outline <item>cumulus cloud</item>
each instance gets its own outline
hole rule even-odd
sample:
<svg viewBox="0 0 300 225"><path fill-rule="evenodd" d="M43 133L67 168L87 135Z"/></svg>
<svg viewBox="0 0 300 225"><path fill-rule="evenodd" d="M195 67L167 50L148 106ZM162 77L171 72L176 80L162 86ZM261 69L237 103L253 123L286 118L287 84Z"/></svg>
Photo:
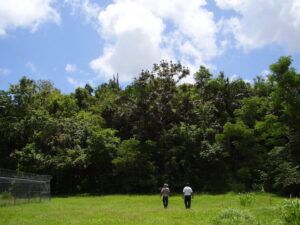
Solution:
<svg viewBox="0 0 300 225"><path fill-rule="evenodd" d="M211 63L214 58L222 54L228 49L236 46L247 51L264 47L269 44L281 45L290 52L300 52L300 46L300 4L299 0L287 0L283 1L273 0L243 0L214 0L221 10L230 10L235 13L216 21L213 12L208 10L206 6L206 0L191 0L187 1L183 0L162 0L158 1L148 0L114 0L105 7L100 7L90 0L64 0L65 4L71 5L75 13L79 11L85 15L87 22L93 24L103 41L102 50L98 57L90 61L90 67L98 74L98 78L108 79L118 72L121 82L129 82L143 69L151 69L153 63L157 63L162 59L178 61L190 68L192 73L197 70L199 65L205 65L212 69L216 69ZM183 80L187 82L193 82L192 75Z"/></svg>
<svg viewBox="0 0 300 225"><path fill-rule="evenodd" d="M37 72L37 68L32 62L28 61L29 62L26 62L25 66L30 69L33 73L36 73Z"/></svg>
<svg viewBox="0 0 300 225"><path fill-rule="evenodd" d="M99 23L98 25L97 19L99 14L101 10L101 7L95 3L91 2L88 0L64 0L64 3L70 6L71 6L72 11L72 15L74 15L78 12L79 12L85 16L85 22L89 24L92 24L97 30Z"/></svg>
<svg viewBox="0 0 300 225"><path fill-rule="evenodd" d="M93 79L85 80L80 80L73 77L67 77L67 79L68 83L72 85L72 86L76 88L79 87L84 87L87 83L91 85L91 86L95 86L94 85Z"/></svg>
<svg viewBox="0 0 300 225"><path fill-rule="evenodd" d="M242 80L247 83L253 84L253 80L245 79L244 79L240 76L238 74L234 74L230 76L229 79L230 82L234 82L240 80Z"/></svg>
<svg viewBox="0 0 300 225"><path fill-rule="evenodd" d="M28 0L24 1L16 0L8 0L6 1L0 1L0 36L5 35L8 30L12 30L18 28L30 28L33 32L37 30L40 25L46 22L50 22L59 23L60 21L60 17L58 13L51 5L55 0Z"/></svg>
<svg viewBox="0 0 300 225"><path fill-rule="evenodd" d="M266 77L271 74L271 71L268 69L266 69L262 71L260 75L264 77Z"/></svg>
<svg viewBox="0 0 300 225"><path fill-rule="evenodd" d="M9 69L5 68L0 68L0 76L5 76L9 75L11 71Z"/></svg>
<svg viewBox="0 0 300 225"><path fill-rule="evenodd" d="M129 81L143 69L150 69L153 63L157 63L163 59L179 61L193 69L200 64L207 64L210 60L221 52L217 42L217 36L218 28L214 20L213 14L205 8L206 4L206 0L189 0L188 5L185 0L162 0L158 1L148 0L116 0L100 12L98 21L100 26L99 32L102 38L105 42L105 46L101 55L90 62L90 67L100 75L108 78L115 74L119 73L121 81Z"/></svg>
<svg viewBox="0 0 300 225"><path fill-rule="evenodd" d="M241 79L239 75L235 74L233 74L233 75L229 77L230 82L236 81L240 79Z"/></svg>
<svg viewBox="0 0 300 225"><path fill-rule="evenodd" d="M76 72L77 68L78 67L74 64L67 64L65 68L65 71L71 73Z"/></svg>
<svg viewBox="0 0 300 225"><path fill-rule="evenodd" d="M237 43L237 46L242 48L247 51L259 48L269 44L277 44L284 47L290 53L300 52L300 0L286 0L282 1L274 0L242 0L244 1L236 0L215 0L217 6L224 10L234 10L238 15L225 20L224 22L225 26L225 31L232 33Z"/></svg>
<svg viewBox="0 0 300 225"><path fill-rule="evenodd" d="M245 82L250 84L251 85L255 84L254 83L254 81L252 80L247 79L243 79L244 81Z"/></svg>
<svg viewBox="0 0 300 225"><path fill-rule="evenodd" d="M67 77L67 81L70 82L68 83L75 87L84 87L85 83L83 82L81 82L72 77Z"/></svg>

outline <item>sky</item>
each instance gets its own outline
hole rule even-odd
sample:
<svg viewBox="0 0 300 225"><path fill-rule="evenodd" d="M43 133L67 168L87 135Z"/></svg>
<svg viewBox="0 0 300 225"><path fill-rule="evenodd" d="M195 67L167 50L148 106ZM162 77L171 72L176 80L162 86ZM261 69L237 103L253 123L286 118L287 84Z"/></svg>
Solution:
<svg viewBox="0 0 300 225"><path fill-rule="evenodd" d="M123 87L131 83L139 74L142 70L151 69L154 63L158 63L162 60L171 60L175 62L179 62L190 69L191 73L183 82L193 83L193 75L201 65L208 67L213 74L217 75L220 71L224 71L226 76L233 80L240 78L251 83L257 75L266 76L269 72L269 65L276 62L280 56L293 56L293 66L299 73L300 67L300 0L8 0L0 0L0 90L8 90L11 84L16 84L22 76L37 80L49 80L64 93L72 93L77 87L81 87L88 83L95 87L107 81L117 74Z"/></svg>

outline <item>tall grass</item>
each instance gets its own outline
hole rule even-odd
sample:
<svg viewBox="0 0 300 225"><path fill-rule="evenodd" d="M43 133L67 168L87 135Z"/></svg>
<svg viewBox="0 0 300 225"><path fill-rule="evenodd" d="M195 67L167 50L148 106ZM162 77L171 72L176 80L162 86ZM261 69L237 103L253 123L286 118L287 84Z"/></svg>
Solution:
<svg viewBox="0 0 300 225"><path fill-rule="evenodd" d="M284 203L281 208L281 214L283 219L284 225L300 225L300 199L292 199L290 200L285 200Z"/></svg>
<svg viewBox="0 0 300 225"><path fill-rule="evenodd" d="M253 202L255 199L255 197L253 193L243 193L245 194L240 194L239 197L239 201L241 206L250 206Z"/></svg>
<svg viewBox="0 0 300 225"><path fill-rule="evenodd" d="M0 196L0 207L3 206L9 205L14 203L14 199L13 195L9 192L3 192Z"/></svg>
<svg viewBox="0 0 300 225"><path fill-rule="evenodd" d="M246 211L242 211L237 209L225 209L227 210L223 210L217 217L212 220L211 225L260 225L261 223L256 220L250 213Z"/></svg>

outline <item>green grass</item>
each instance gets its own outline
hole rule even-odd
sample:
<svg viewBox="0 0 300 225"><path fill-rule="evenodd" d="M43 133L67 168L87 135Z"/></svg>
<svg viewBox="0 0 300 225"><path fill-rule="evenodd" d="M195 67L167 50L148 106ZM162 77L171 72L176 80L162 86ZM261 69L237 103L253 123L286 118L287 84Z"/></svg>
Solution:
<svg viewBox="0 0 300 225"><path fill-rule="evenodd" d="M280 214L278 212L279 205L283 203L284 199L270 194L255 194L255 198L250 206L241 206L238 195L229 193L224 195L196 195L192 202L192 208L188 210L184 209L184 204L181 196L171 196L169 200L169 209L164 209L161 201L158 195L116 195L92 197L94 196L80 197L54 198L47 202L25 204L12 206L0 207L0 224L3 225L118 225L139 225L143 224L148 225L206 225L210 224L212 219L217 217L222 211L227 209L232 208L250 213L254 218L267 225L274 224L278 224Z"/></svg>

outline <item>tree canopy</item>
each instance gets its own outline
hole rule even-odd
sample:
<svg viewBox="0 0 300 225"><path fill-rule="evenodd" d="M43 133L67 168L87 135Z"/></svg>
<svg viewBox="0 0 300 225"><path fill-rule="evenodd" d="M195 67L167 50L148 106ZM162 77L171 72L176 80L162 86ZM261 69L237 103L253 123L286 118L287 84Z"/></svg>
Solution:
<svg viewBox="0 0 300 225"><path fill-rule="evenodd" d="M278 61L270 66L271 73L266 77L257 77L252 85L241 79L230 81L223 72L215 76L202 65L194 75L195 84L183 84L179 82L191 72L179 63L164 61L154 65L151 71L143 71L125 88L120 88L117 77L94 88L87 84L84 88L77 88L74 93L63 94L49 81L34 81L23 76L18 83L10 86L9 90L0 90L0 167L38 173L51 174L54 178L52 182L52 190L57 194L84 193L155 193L163 183L168 182L174 191L179 191L187 181L199 192L213 192L263 190L284 194L300 194L300 75L291 65L292 61L291 57L281 57Z"/></svg>

